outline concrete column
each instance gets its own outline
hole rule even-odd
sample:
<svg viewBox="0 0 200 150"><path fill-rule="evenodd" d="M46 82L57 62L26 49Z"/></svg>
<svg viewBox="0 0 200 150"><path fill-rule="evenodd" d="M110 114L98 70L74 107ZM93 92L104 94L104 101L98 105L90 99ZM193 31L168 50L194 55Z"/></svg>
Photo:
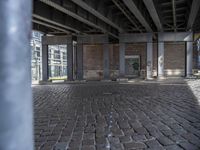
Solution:
<svg viewBox="0 0 200 150"><path fill-rule="evenodd" d="M77 79L79 80L83 80L83 44L81 43L77 43Z"/></svg>
<svg viewBox="0 0 200 150"><path fill-rule="evenodd" d="M187 42L187 45L186 56L187 54L186 59L187 59L186 62L187 60L186 65L186 76L189 77L192 75L193 61L193 42Z"/></svg>
<svg viewBox="0 0 200 150"><path fill-rule="evenodd" d="M107 44L103 44L103 58L104 62L103 60L104 69L103 71L104 73L104 78L105 80L110 78L110 74L109 63L109 44L105 43Z"/></svg>
<svg viewBox="0 0 200 150"><path fill-rule="evenodd" d="M49 77L49 73L48 58L48 45L44 44L42 44L42 81L48 81Z"/></svg>
<svg viewBox="0 0 200 150"><path fill-rule="evenodd" d="M119 73L120 77L124 77L125 75L125 43L120 43L119 47L120 45L119 52Z"/></svg>
<svg viewBox="0 0 200 150"><path fill-rule="evenodd" d="M160 78L164 77L164 42L158 42L158 78Z"/></svg>
<svg viewBox="0 0 200 150"><path fill-rule="evenodd" d="M147 69L146 67L147 71L147 79L152 79L152 74L153 68L152 70L153 66L153 44L154 43L150 42L148 43L147 44Z"/></svg>
<svg viewBox="0 0 200 150"><path fill-rule="evenodd" d="M68 80L71 81L73 80L73 42L69 42L71 43L67 43L67 72Z"/></svg>
<svg viewBox="0 0 200 150"><path fill-rule="evenodd" d="M0 3L0 44L0 104L0 150L32 150L34 149L33 145L34 141L33 136L33 116L31 80L31 56L30 37L31 29L32 7L32 0L1 0Z"/></svg>

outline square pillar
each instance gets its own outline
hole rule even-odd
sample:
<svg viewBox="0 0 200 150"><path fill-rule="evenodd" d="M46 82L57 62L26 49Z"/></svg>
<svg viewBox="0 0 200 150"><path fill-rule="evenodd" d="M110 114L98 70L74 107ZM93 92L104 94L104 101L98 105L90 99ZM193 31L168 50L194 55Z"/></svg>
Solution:
<svg viewBox="0 0 200 150"><path fill-rule="evenodd" d="M107 44L103 44L103 66L104 64L103 68L104 66L103 71L103 75L105 80L108 80L110 77L110 71L109 67L110 69L109 64L109 44L105 43Z"/></svg>
<svg viewBox="0 0 200 150"><path fill-rule="evenodd" d="M42 81L48 81L49 77L49 73L48 58L48 45L46 44L42 44Z"/></svg>
<svg viewBox="0 0 200 150"><path fill-rule="evenodd" d="M147 45L147 69L146 67L147 71L147 79L152 79L152 75L153 61L153 43L152 42L148 42Z"/></svg>
<svg viewBox="0 0 200 150"><path fill-rule="evenodd" d="M148 34L147 35L147 40L148 38L147 45L147 64L146 73L147 77L145 78L149 79L152 79L152 72L153 68L152 70L153 66L153 47L152 38L153 38L151 33L150 33Z"/></svg>
<svg viewBox="0 0 200 150"><path fill-rule="evenodd" d="M83 44L81 43L77 43L77 79L79 80L83 80Z"/></svg>
<svg viewBox="0 0 200 150"><path fill-rule="evenodd" d="M164 77L164 42L158 42L158 78L160 78Z"/></svg>
<svg viewBox="0 0 200 150"><path fill-rule="evenodd" d="M186 53L186 76L188 77L192 76L193 61L193 42L189 42L191 41L187 42L186 46L187 44L186 48L187 46Z"/></svg>
<svg viewBox="0 0 200 150"><path fill-rule="evenodd" d="M120 77L124 77L125 75L125 43L120 43L119 47L120 45L119 50L119 75Z"/></svg>
<svg viewBox="0 0 200 150"><path fill-rule="evenodd" d="M67 79L68 81L72 81L73 79L73 42L69 42L71 43L67 43Z"/></svg>

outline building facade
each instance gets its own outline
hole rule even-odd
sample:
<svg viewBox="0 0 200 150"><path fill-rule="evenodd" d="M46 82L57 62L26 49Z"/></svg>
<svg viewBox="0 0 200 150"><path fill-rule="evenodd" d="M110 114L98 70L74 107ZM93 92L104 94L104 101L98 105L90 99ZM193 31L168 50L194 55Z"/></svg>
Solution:
<svg viewBox="0 0 200 150"><path fill-rule="evenodd" d="M65 45L49 45L48 48L48 53L49 75L49 79L62 79L67 78L67 46ZM32 60L31 64L32 70L32 80L34 81L38 81L42 79L42 45L41 41L42 33L35 31L33 31L32 34L32 38L30 44L31 44L32 56Z"/></svg>

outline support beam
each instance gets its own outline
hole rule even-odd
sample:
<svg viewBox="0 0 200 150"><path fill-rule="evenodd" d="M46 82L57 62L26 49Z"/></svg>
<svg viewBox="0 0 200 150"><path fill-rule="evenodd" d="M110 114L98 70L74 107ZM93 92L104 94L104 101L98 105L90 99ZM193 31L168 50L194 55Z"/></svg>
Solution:
<svg viewBox="0 0 200 150"><path fill-rule="evenodd" d="M177 30L177 26L176 17L176 7L175 0L172 0L172 4L173 16L173 21L174 25L173 29L174 27L174 32L178 31Z"/></svg>
<svg viewBox="0 0 200 150"><path fill-rule="evenodd" d="M120 46L119 49L119 74L122 79L125 75L125 50L126 46L125 43L120 43L119 46Z"/></svg>
<svg viewBox="0 0 200 150"><path fill-rule="evenodd" d="M186 54L186 76L189 77L192 75L193 61L193 42L187 42L187 46L185 47L187 47Z"/></svg>
<svg viewBox="0 0 200 150"><path fill-rule="evenodd" d="M163 78L164 76L164 42L158 42L158 78Z"/></svg>
<svg viewBox="0 0 200 150"><path fill-rule="evenodd" d="M192 29L194 23L200 7L200 0L193 0L192 2L192 6L191 7L188 21L187 26L188 31L190 29Z"/></svg>
<svg viewBox="0 0 200 150"><path fill-rule="evenodd" d="M50 6L59 11L64 13L65 14L70 16L80 21L81 22L82 22L88 25L97 29L98 29L104 33L107 33L116 38L118 38L118 36L110 32L94 23L82 17L71 11L70 11L54 2L51 0L39 0L44 3L45 3L45 4Z"/></svg>
<svg viewBox="0 0 200 150"><path fill-rule="evenodd" d="M1 82L0 87L0 150L33 150L33 114L31 82L31 51L30 44L31 22L32 4L32 0L4 0L0 2L0 43L0 78Z"/></svg>
<svg viewBox="0 0 200 150"><path fill-rule="evenodd" d="M112 1L121 11L127 18L138 31L142 32L142 31L135 22L130 16L125 9L123 9L120 5L118 0L112 0Z"/></svg>
<svg viewBox="0 0 200 150"><path fill-rule="evenodd" d="M73 81L73 41L69 42L67 42L67 78L69 81Z"/></svg>
<svg viewBox="0 0 200 150"><path fill-rule="evenodd" d="M153 20L158 30L158 31L162 31L163 30L162 25L157 12L154 4L153 0L143 0L144 3L149 12L149 13Z"/></svg>
<svg viewBox="0 0 200 150"><path fill-rule="evenodd" d="M48 45L47 44L43 44L42 42L42 81L48 81L49 77L49 73L48 58ZM43 39L42 40L43 42Z"/></svg>
<svg viewBox="0 0 200 150"><path fill-rule="evenodd" d="M74 28L61 24L54 21L48 19L44 17L40 16L36 14L31 15L33 16L33 17L46 22L54 25L57 26L61 27L68 30L73 31L77 33L80 33L80 31Z"/></svg>
<svg viewBox="0 0 200 150"><path fill-rule="evenodd" d="M83 80L83 44L79 42L77 44L77 79L79 80Z"/></svg>
<svg viewBox="0 0 200 150"><path fill-rule="evenodd" d="M148 32L153 32L152 28L150 26L141 13L135 4L133 0L123 0L123 1L125 4L129 9L135 16L139 21L145 28L147 31Z"/></svg>
<svg viewBox="0 0 200 150"><path fill-rule="evenodd" d="M86 10L92 14L106 23L117 29L119 32L123 32L123 29L114 23L110 20L104 16L99 12L93 8L83 1L81 0L70 0L79 6Z"/></svg>
<svg viewBox="0 0 200 150"><path fill-rule="evenodd" d="M146 67L147 73L147 79L152 79L153 74L152 76L153 70L153 47L152 38L152 34L150 34L148 35L147 50L147 69Z"/></svg>
<svg viewBox="0 0 200 150"><path fill-rule="evenodd" d="M110 69L109 64L110 66L109 60L110 56L109 58L109 44L108 43L104 43L103 46L103 58L104 62L103 60L104 64L103 62L104 67L103 72L104 72L103 75L105 80L111 79L110 78L110 71L109 67Z"/></svg>

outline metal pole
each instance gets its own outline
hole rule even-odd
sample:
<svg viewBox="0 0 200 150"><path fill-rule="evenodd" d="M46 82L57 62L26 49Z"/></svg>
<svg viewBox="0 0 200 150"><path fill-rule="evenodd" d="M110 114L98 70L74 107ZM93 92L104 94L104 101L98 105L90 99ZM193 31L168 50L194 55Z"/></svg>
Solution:
<svg viewBox="0 0 200 150"><path fill-rule="evenodd" d="M31 50L30 46L31 26L32 0L1 0L0 3L0 69L0 133L0 150L33 150L33 110L32 106L31 83Z"/></svg>

